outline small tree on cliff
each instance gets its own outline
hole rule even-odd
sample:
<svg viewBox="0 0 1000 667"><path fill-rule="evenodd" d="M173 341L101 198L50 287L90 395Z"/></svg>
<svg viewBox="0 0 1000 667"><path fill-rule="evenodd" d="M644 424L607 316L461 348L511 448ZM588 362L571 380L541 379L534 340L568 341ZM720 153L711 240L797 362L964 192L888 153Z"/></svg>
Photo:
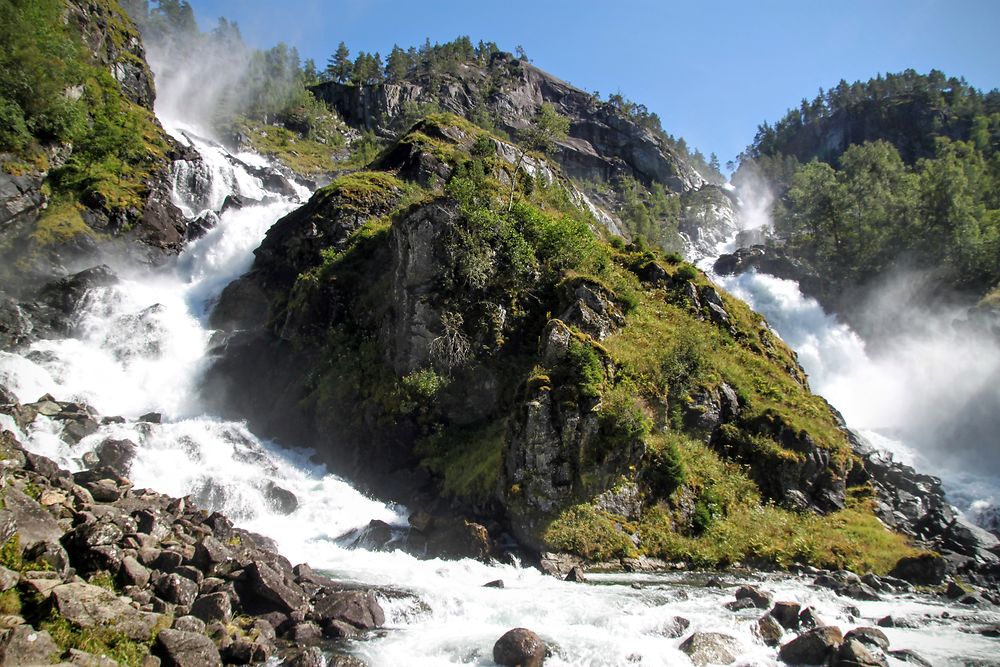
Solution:
<svg viewBox="0 0 1000 667"><path fill-rule="evenodd" d="M336 51L329 60L327 65L326 72L330 79L339 83L344 83L350 80L353 70L353 65L350 59L350 52L344 41L341 41Z"/></svg>
<svg viewBox="0 0 1000 667"><path fill-rule="evenodd" d="M542 103L528 127L519 131L518 137L521 150L511 178L511 187L508 205L508 211L512 209L517 182L517 174L523 166L528 151L536 151L548 155L553 149L557 141L566 137L570 126L570 119L559 114L551 103Z"/></svg>

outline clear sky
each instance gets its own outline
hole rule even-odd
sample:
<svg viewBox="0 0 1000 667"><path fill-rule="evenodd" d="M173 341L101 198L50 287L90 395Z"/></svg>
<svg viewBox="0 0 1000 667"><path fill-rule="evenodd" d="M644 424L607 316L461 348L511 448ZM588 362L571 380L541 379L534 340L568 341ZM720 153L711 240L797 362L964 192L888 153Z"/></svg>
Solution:
<svg viewBox="0 0 1000 667"><path fill-rule="evenodd" d="M352 49L387 54L394 44L418 47L428 36L432 42L446 42L460 35L494 42L509 52L521 44L535 65L583 89L607 94L616 91L660 114L664 129L725 164L750 143L760 122L778 120L787 109L844 79L849 82L910 68L924 73L935 67L950 76L964 76L969 83L986 91L1000 86L1000 0L762 0L687 2L644 0L466 0L441 0L189 0L203 29L210 29L220 15L238 22L248 45L265 48L283 41L298 48L303 58L312 57L321 69L341 39Z"/></svg>

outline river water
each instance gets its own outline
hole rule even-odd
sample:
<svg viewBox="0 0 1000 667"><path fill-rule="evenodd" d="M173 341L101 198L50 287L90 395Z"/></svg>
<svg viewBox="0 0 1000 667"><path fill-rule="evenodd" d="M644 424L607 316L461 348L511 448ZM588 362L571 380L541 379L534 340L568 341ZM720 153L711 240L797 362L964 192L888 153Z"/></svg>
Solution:
<svg viewBox="0 0 1000 667"><path fill-rule="evenodd" d="M285 449L252 434L244 423L225 421L204 413L197 400L199 381L206 367L211 337L206 318L223 286L251 267L252 253L271 224L310 196L303 188L293 198L268 191L245 165L264 166L267 161L253 154L230 154L188 127L174 123L167 127L179 140L192 144L204 157L204 166L177 165L176 201L192 218L207 210L218 211L228 193L261 202L220 214L218 225L167 266L156 269L115 266L121 283L91 291L70 339L37 341L24 355L0 351L0 380L23 402L33 402L47 392L60 401L84 401L101 415L126 417L126 422L109 424L71 448L60 436L60 424L41 416L22 434L8 417L0 416L0 426L15 431L29 449L49 456L70 470L81 470L83 455L108 438L127 438L140 445L130 475L137 487L147 487L176 496L193 495L204 507L225 512L241 526L272 537L291 562L307 562L339 579L408 591L415 596L384 596L387 627L348 648L372 665L492 665L492 644L508 629L519 626L535 629L554 649L546 665L690 665L678 648L682 638L664 637L663 628L675 615L691 620L689 631L723 631L740 641L742 665L776 665L776 652L757 640L752 630L758 611L732 613L721 606L732 598L733 586L753 578L779 598L814 606L822 618L843 628L872 624L886 613L915 619L918 629L886 628L893 648L913 648L937 664L990 664L1000 652L1000 642L959 632L968 611L950 609L951 619L941 618L947 606L928 597L894 597L882 602L857 602L809 585L810 577L763 575L738 579L724 575L725 588L704 587L708 575L685 573L657 575L592 575L588 584L565 583L530 568L470 561L419 560L400 552L372 552L342 547L336 539L374 519L405 526L407 510L369 497L310 461L307 452ZM823 375L832 355L854 354L786 326L781 313L800 310L791 320L820 319L835 339L853 340L849 331L812 311L806 316L792 286L758 277L742 278L725 284L768 314L779 331L797 348L821 391L850 382L834 372ZM290 514L283 514L263 492L270 482L295 494L300 505ZM161 424L138 420L151 410L162 414ZM483 583L502 578L505 589L484 588ZM200 177L211 187L188 187ZM977 620L1000 620L988 613Z"/></svg>

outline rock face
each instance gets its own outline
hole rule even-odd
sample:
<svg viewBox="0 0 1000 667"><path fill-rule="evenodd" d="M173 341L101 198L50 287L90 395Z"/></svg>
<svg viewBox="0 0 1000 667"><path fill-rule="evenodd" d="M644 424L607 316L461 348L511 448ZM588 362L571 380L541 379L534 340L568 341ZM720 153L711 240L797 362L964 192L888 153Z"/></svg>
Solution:
<svg viewBox="0 0 1000 667"><path fill-rule="evenodd" d="M467 64L455 78L435 88L416 82L370 86L351 86L330 82L312 88L315 95L336 109L350 125L374 130L385 135L394 135L394 121L401 118L408 105L434 103L444 110L469 118L483 108L495 118L499 127L508 132L524 128L543 102L552 103L559 113L572 119L568 138L559 144L557 157L566 175L586 181L610 182L622 176L631 176L648 185L656 181L676 192L695 190L706 184L705 179L658 136L617 111L611 104L598 101L590 94L552 76L526 62L513 59L509 54L498 54L485 68ZM504 83L485 94L491 76L500 77Z"/></svg>

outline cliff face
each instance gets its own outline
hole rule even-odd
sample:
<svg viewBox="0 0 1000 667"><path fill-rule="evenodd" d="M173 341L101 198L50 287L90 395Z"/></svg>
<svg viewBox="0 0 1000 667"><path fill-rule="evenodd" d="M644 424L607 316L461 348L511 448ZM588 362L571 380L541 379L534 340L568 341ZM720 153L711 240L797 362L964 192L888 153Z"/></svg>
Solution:
<svg viewBox="0 0 1000 667"><path fill-rule="evenodd" d="M67 72L82 72L80 80L61 81L68 99L79 106L85 124L119 123L135 140L121 150L119 163L109 162L92 145L81 149L79 144L91 141L89 136L81 136L79 142L47 143L40 138L27 155L2 154L3 169L0 173L0 250L8 268L16 266L19 274L43 277L94 262L105 249L125 250L149 260L164 251L176 252L183 246L187 223L170 198L170 164L184 152L163 130L153 113L154 83L137 29L115 2L69 0L62 17L78 67Z"/></svg>
<svg viewBox="0 0 1000 667"><path fill-rule="evenodd" d="M602 239L602 229L565 195L567 183L553 170L553 183L522 188L507 144L454 115L435 115L421 121L380 159L380 171L359 172L336 180L270 230L251 271L226 289L215 312L215 324L229 332L205 384L204 395L267 434L312 445L338 471L433 512L449 506L489 527L496 545L509 544L507 533L532 550L559 548L596 560L641 554L717 563L732 559L778 557L748 538L762 530L755 522L773 520L839 545L817 548L806 560L888 569L907 549L899 537L885 533L847 478L856 462L847 435L826 403L811 394L793 353L748 308L717 290L693 266ZM840 543L845 527L860 523L887 537L881 546ZM737 535L726 553L717 551L718 529ZM511 177L516 178L514 205L508 205Z"/></svg>
<svg viewBox="0 0 1000 667"><path fill-rule="evenodd" d="M459 73L434 89L425 84L407 82L371 86L324 83L312 88L315 95L336 109L348 123L388 135L393 134L393 124L413 105L436 104L445 111L468 118L485 109L494 119L498 128L510 132L525 128L542 103L552 103L558 112L571 120L569 136L559 144L557 159L565 175L581 180L607 182L623 176L633 177L647 185L657 181L677 193L702 188L706 180L658 136L587 93L525 62L500 54L486 67L464 64Z"/></svg>

